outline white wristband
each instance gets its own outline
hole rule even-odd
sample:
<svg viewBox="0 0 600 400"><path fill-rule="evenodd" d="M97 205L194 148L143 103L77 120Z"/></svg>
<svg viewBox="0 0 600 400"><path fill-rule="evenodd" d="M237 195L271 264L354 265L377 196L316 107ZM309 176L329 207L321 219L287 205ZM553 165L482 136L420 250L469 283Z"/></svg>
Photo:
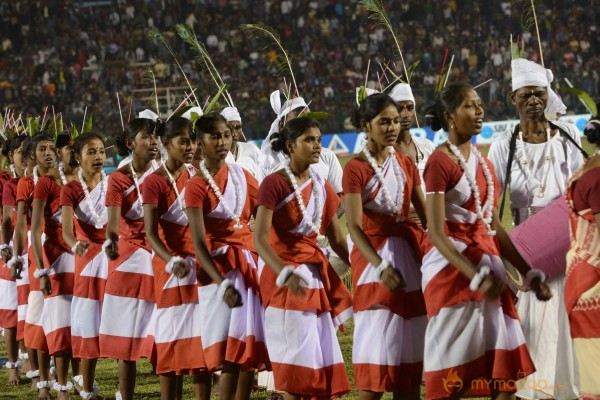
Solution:
<svg viewBox="0 0 600 400"><path fill-rule="evenodd" d="M293 273L296 267L288 265L283 268L278 275L276 281L276 286L280 288L284 286L286 282Z"/></svg>
<svg viewBox="0 0 600 400"><path fill-rule="evenodd" d="M78 247L79 246L83 244L81 241L77 241L71 248L71 251L75 254ZM87 253L87 248L86 251ZM85 255L85 252L84 253Z"/></svg>
<svg viewBox="0 0 600 400"><path fill-rule="evenodd" d="M53 268L50 268L46 269L36 269L34 272L34 278L38 279L42 277L43 276L47 276L54 272Z"/></svg>
<svg viewBox="0 0 600 400"><path fill-rule="evenodd" d="M12 252L13 248L10 244L5 243L1 243L3 244L0 244L0 252L6 249L10 249Z"/></svg>
<svg viewBox="0 0 600 400"><path fill-rule="evenodd" d="M471 281L469 286L470 290L474 292L477 291L487 276L490 274L491 270L488 266L482 266L474 276Z"/></svg>
<svg viewBox="0 0 600 400"><path fill-rule="evenodd" d="M185 261L182 257L178 256L173 256L166 265L165 267L165 271L170 274L172 274L173 268L175 263L179 262L183 262Z"/></svg>
<svg viewBox="0 0 600 400"><path fill-rule="evenodd" d="M105 251L106 251L106 248L112 245L113 241L110 239L106 239L103 244L102 246L102 250Z"/></svg>
<svg viewBox="0 0 600 400"><path fill-rule="evenodd" d="M20 256L14 255L13 256L6 264L9 268L11 268L13 267L15 263L19 262L23 264L24 262L24 258Z"/></svg>
<svg viewBox="0 0 600 400"><path fill-rule="evenodd" d="M218 290L218 294L220 298L223 298L226 292L229 287L234 287L234 285L232 281L228 279L224 279L219 286Z"/></svg>
<svg viewBox="0 0 600 400"><path fill-rule="evenodd" d="M525 279L524 284L526 288L530 288L531 284L534 279L539 278L541 282L545 282L546 280L546 276L544 272L538 269L530 269L527 273Z"/></svg>
<svg viewBox="0 0 600 400"><path fill-rule="evenodd" d="M378 266L374 267L378 279L381 280L381 276L384 270L388 269L389 268L393 266L389 260L382 259L381 263Z"/></svg>

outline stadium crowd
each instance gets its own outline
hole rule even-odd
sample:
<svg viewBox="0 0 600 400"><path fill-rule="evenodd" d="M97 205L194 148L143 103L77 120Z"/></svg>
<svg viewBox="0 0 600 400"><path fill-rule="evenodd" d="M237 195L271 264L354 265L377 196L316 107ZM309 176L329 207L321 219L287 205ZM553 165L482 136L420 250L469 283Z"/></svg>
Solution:
<svg viewBox="0 0 600 400"><path fill-rule="evenodd" d="M368 15L356 0L335 1L295 0L274 1L254 0L116 0L112 1L28 0L0 1L0 105L38 115L49 104L71 117L82 116L86 108L96 117L95 126L106 131L119 127L115 95L129 96L134 89L152 89L148 69L153 68L160 88L186 86L172 60L158 56L155 47L146 36L151 28L159 29L170 39L192 82L208 92L210 83L174 32L174 24L182 22L193 24L200 39L207 45L245 120L245 131L250 138L264 138L273 117L267 94L283 84L282 79L273 76L269 60L275 54L263 49L264 43L250 40L239 28L240 24L262 22L275 28L292 54L300 90L310 100L312 109L332 113L335 117L323 122L325 132L337 132L349 129L345 113L355 103L354 88L361 85L370 59L370 85L376 87L380 65L396 57L388 33L367 23ZM539 60L537 41L532 33L523 33L522 2L505 0L475 0L468 2L452 0L391 0L385 2L391 19L399 31L407 66L420 59L411 81L417 100L417 110L422 114L427 104L431 103L446 49L455 56L451 77L476 84L493 79L482 91L489 119L497 120L516 117L506 95L510 89L510 58L509 33L525 41L530 60ZM600 22L600 7L595 7L596 0L537 1L537 14L544 17L541 26L545 65L554 71L561 86L565 77L594 96L599 94L600 36L596 33ZM573 112L586 112L574 97L564 100ZM150 105L150 101L134 95L136 108ZM381 84L387 85L388 73ZM177 95L180 101L183 89Z"/></svg>

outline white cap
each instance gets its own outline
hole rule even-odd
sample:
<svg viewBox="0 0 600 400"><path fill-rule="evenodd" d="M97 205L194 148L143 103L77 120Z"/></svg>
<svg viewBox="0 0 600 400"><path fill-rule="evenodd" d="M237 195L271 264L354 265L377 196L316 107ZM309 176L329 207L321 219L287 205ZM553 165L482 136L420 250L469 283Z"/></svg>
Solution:
<svg viewBox="0 0 600 400"><path fill-rule="evenodd" d="M155 113L152 111L148 109L144 110L138 114L138 118L147 119L151 120L155 122L159 119L159 116Z"/></svg>
<svg viewBox="0 0 600 400"><path fill-rule="evenodd" d="M221 114L228 122L233 121L240 121L241 123L241 117L239 112L237 108L235 107L225 107L221 112Z"/></svg>
<svg viewBox="0 0 600 400"><path fill-rule="evenodd" d="M378 93L379 93L379 91L375 89L367 88L365 86L364 90L365 88L367 95L367 97L373 94ZM357 87L356 90L356 102L360 107L359 95L362 87Z"/></svg>
<svg viewBox="0 0 600 400"><path fill-rule="evenodd" d="M194 113L198 114L199 117L203 115L203 112L201 108L196 106L194 107L192 107L185 112L182 116L182 117L187 119L191 121L192 115L192 113Z"/></svg>
<svg viewBox="0 0 600 400"><path fill-rule="evenodd" d="M411 101L416 104L414 96L411 88L409 84L405 83L396 84L390 92L389 95L395 102L406 101Z"/></svg>
<svg viewBox="0 0 600 400"><path fill-rule="evenodd" d="M565 114L567 109L564 104L550 86L554 78L552 71L543 67L537 63L521 58L513 59L511 64L512 70L512 88L513 92L523 87L529 86L542 87L546 88L548 93L548 100L545 112L551 116L556 116L556 114Z"/></svg>

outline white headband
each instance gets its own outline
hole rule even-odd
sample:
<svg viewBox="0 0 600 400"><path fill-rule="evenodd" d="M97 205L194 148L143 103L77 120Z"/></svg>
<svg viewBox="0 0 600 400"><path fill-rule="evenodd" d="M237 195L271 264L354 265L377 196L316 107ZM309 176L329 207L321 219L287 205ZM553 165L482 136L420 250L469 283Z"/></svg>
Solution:
<svg viewBox="0 0 600 400"><path fill-rule="evenodd" d="M201 108L196 106L194 107L192 107L185 112L182 116L182 117L191 121L192 115L192 113L196 113L198 116L199 117L203 115L203 112Z"/></svg>
<svg viewBox="0 0 600 400"><path fill-rule="evenodd" d="M159 119L159 116L155 113L152 111L148 109L147 109L145 110L144 110L138 114L138 118L151 120L155 122Z"/></svg>
<svg viewBox="0 0 600 400"><path fill-rule="evenodd" d="M545 110L546 114L553 116L566 113L567 108L550 86L554 78L552 71L543 67L537 63L521 58L513 59L511 64L512 70L512 88L513 92L523 87L529 86L542 87L546 88L548 93L548 102Z"/></svg>
<svg viewBox="0 0 600 400"><path fill-rule="evenodd" d="M367 97L371 95L376 93L380 93L378 90L365 87L366 93L367 93ZM360 106L359 95L362 87L357 87L356 90L356 102L358 106Z"/></svg>
<svg viewBox="0 0 600 400"><path fill-rule="evenodd" d="M221 112L221 114L228 122L233 121L240 121L241 123L241 116L237 108L235 107L225 107Z"/></svg>
<svg viewBox="0 0 600 400"><path fill-rule="evenodd" d="M390 92L389 95L395 102L406 101L411 101L416 104L414 96L411 88L409 84L405 83L396 84Z"/></svg>

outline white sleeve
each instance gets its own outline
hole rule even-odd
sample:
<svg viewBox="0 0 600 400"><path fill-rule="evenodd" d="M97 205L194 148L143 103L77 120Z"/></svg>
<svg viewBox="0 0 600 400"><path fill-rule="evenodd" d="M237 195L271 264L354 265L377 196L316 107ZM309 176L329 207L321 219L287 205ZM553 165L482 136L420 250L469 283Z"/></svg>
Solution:
<svg viewBox="0 0 600 400"><path fill-rule="evenodd" d="M329 169L328 175L326 178L336 193L343 193L342 184L343 170L339 161L337 157L334 152L326 148L323 148L321 154L321 158L328 167Z"/></svg>
<svg viewBox="0 0 600 400"><path fill-rule="evenodd" d="M505 145L506 141L505 139L498 139L491 144L488 154L488 158L494 166L495 173L503 191L506 184L506 171L508 160L508 146Z"/></svg>

